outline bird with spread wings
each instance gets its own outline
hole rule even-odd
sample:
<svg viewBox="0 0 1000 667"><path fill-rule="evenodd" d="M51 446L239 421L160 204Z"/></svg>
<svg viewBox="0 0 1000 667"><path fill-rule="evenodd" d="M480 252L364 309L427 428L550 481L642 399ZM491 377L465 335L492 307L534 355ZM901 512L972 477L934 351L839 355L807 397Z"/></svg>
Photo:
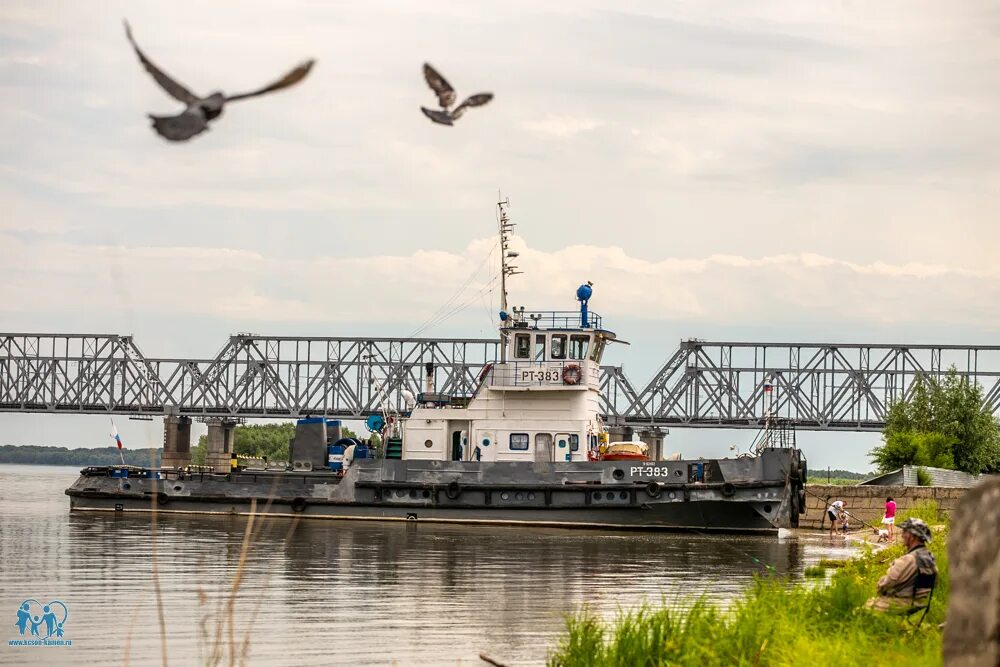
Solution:
<svg viewBox="0 0 1000 667"><path fill-rule="evenodd" d="M130 25L125 21L126 35L144 68L167 94L185 105L185 109L179 114L172 116L160 116L149 114L154 130L161 136L170 141L185 141L207 130L209 122L220 116L226 103L258 96L286 88L298 83L307 76L316 61L311 59L297 66L278 80L262 88L251 92L229 95L217 91L205 97L199 97L167 74L150 60L140 48L133 37Z"/></svg>
<svg viewBox="0 0 1000 667"><path fill-rule="evenodd" d="M433 122L450 126L465 113L468 108L484 105L493 99L493 93L480 93L472 95L452 110L448 109L456 102L457 97L454 89L442 75L429 64L425 62L423 69L425 80L436 95L441 109L429 109L425 107L421 107L422 112Z"/></svg>

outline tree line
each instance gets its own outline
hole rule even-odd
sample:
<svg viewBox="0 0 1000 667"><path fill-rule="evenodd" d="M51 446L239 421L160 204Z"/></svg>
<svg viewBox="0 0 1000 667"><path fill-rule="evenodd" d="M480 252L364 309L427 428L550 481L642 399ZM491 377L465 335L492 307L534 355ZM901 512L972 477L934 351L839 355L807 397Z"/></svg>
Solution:
<svg viewBox="0 0 1000 667"><path fill-rule="evenodd" d="M116 446L72 449L61 447L26 445L2 445L0 449L0 463L33 464L79 466L97 466L121 464L121 457ZM234 450L237 456L265 457L269 460L289 461L289 443L295 436L295 423L239 425L234 430ZM125 449L121 450L127 464L144 467L159 467L163 449ZM203 434L191 449L191 464L203 465L207 448L207 436ZM343 437L358 437L351 429L343 427Z"/></svg>
<svg viewBox="0 0 1000 667"><path fill-rule="evenodd" d="M906 465L946 468L976 474L987 472L1000 472L1000 425L983 403L983 391L981 386L960 375L953 366L941 380L919 375L915 380L910 397L895 403L890 407L883 432L883 443L870 452L872 461L883 474Z"/></svg>
<svg viewBox="0 0 1000 667"><path fill-rule="evenodd" d="M85 448L71 449L64 447L25 445L2 445L0 449L0 463L82 466L100 466L120 464L122 459L117 447ZM158 467L160 464L162 449L125 449L121 450L127 465L146 467Z"/></svg>

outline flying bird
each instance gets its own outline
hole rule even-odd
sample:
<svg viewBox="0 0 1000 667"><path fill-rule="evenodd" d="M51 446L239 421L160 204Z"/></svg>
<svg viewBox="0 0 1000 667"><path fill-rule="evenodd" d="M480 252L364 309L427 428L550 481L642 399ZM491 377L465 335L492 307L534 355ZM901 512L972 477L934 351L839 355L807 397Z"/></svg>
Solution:
<svg viewBox="0 0 1000 667"><path fill-rule="evenodd" d="M493 99L493 93L480 93L472 95L452 110L448 110L455 102L457 98L455 91L445 78L429 64L425 63L423 67L424 76L428 84L437 96L441 109L429 109L425 107L421 107L422 112L433 122L451 126L455 120L461 117L468 108L484 105Z"/></svg>
<svg viewBox="0 0 1000 667"><path fill-rule="evenodd" d="M172 97L185 105L184 111L174 116L160 116L149 114L154 130L161 136L170 141L185 141L208 129L208 123L220 116L226 103L258 96L292 86L306 77L315 62L311 59L299 65L278 80L256 91L228 96L220 91L214 92L206 97L199 97L168 75L151 61L138 46L132 35L130 25L124 21L126 36L134 49L142 65L158 84Z"/></svg>

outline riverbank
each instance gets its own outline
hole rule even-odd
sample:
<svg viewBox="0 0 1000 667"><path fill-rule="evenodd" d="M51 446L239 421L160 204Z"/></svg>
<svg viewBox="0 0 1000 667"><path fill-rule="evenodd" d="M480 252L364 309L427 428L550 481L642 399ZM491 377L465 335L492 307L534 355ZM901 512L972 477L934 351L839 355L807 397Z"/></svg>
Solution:
<svg viewBox="0 0 1000 667"><path fill-rule="evenodd" d="M897 505L897 512L901 514L924 507L931 502L946 517L956 508L968 489L955 487L869 486L845 486L814 484L806 484L806 513L800 517L800 528L829 529L829 521L826 515L826 509L833 500L843 500L846 504L846 508L852 517L851 523L857 525L858 520L879 526L887 497L893 497Z"/></svg>
<svg viewBox="0 0 1000 667"><path fill-rule="evenodd" d="M901 543L877 551L872 549L828 572L829 582L819 585L777 577L760 577L725 611L701 597L688 607L646 605L620 614L614 622L604 623L586 609L567 620L566 632L547 661L551 667L672 664L677 665L725 664L789 666L807 664L815 667L850 664L885 665L941 665L941 628L947 608L948 584L947 527L937 530L930 546L941 572L928 615L917 629L896 615L878 614L864 609L864 602L875 594L877 582L893 560L905 552Z"/></svg>

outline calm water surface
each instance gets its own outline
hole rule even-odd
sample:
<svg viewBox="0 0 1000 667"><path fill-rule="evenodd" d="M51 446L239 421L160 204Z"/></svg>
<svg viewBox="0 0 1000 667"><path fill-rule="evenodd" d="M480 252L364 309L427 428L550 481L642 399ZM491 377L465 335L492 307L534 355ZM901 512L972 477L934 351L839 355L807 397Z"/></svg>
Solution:
<svg viewBox="0 0 1000 667"><path fill-rule="evenodd" d="M563 615L585 605L609 619L620 608L632 608L645 600L682 604L681 598L702 594L723 603L742 590L761 569L751 557L796 576L823 557L846 557L852 549L821 536L733 537L362 522L266 520L252 544L234 609L237 643L249 633L250 665L388 664L407 665L480 665L480 650L511 664L541 664L563 630ZM150 516L70 513L64 490L79 474L76 468L0 465L0 616L7 619L0 634L0 664L159 664L160 644L152 576L152 529ZM203 664L214 641L215 623L232 587L247 518L159 516L156 541L170 664ZM64 601L70 610L64 630L71 647L10 647L18 605L27 598Z"/></svg>

